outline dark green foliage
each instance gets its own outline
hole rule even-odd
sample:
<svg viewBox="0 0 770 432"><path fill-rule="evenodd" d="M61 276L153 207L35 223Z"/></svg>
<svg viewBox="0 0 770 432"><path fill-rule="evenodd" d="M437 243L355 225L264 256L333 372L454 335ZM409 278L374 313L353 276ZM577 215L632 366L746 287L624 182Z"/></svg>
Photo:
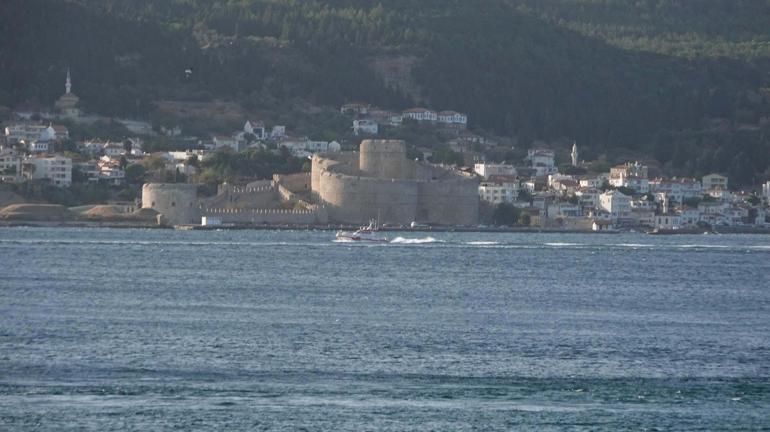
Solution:
<svg viewBox="0 0 770 432"><path fill-rule="evenodd" d="M128 183L137 184L143 183L146 171L145 167L142 165L137 163L128 165L125 169L125 173L126 179Z"/></svg>
<svg viewBox="0 0 770 432"><path fill-rule="evenodd" d="M72 67L75 89L85 109L112 116L156 117L153 102L164 99L196 101L233 100L252 111L276 112L277 124L295 125L299 133L352 145L343 117L325 116L320 125L310 127L295 108L310 105L336 106L345 101L362 100L395 110L418 104L468 112L472 126L517 139L523 149L534 139L576 139L588 154L599 155L619 146L652 155L673 172L692 176L716 170L729 174L733 185L753 183L769 168L770 135L757 126L770 112L770 79L766 72L770 63L770 5L767 1L739 0L487 0L480 2L453 0L307 0L247 0L239 1L165 0L6 0L0 4L0 104L9 106L28 101L48 105L62 93L66 67ZM379 77L388 67L373 71L377 60L413 58L412 85L392 78L387 83ZM436 148L434 136L407 128L403 134L414 146ZM200 122L182 125L186 133L206 133Z"/></svg>
<svg viewBox="0 0 770 432"><path fill-rule="evenodd" d="M515 225L519 222L520 214L520 210L510 204L506 203L500 203L495 207L493 215L493 224L501 226L508 226Z"/></svg>
<svg viewBox="0 0 770 432"><path fill-rule="evenodd" d="M201 163L203 169L202 178L206 183L221 182L231 182L242 178L247 179L269 179L274 174L284 174L301 172L303 165L306 160L294 157L289 154L285 147L282 147L278 155L270 151L251 149L238 153L226 148L218 151Z"/></svg>

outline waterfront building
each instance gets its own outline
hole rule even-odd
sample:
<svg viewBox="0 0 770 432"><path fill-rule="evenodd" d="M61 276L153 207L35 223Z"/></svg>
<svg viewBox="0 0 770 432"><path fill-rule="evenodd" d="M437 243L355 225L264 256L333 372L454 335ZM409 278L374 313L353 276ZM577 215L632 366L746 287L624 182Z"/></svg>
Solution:
<svg viewBox="0 0 770 432"><path fill-rule="evenodd" d="M512 203L517 200L520 188L518 180L515 176L493 175L486 180L481 182L479 186L479 195L481 199L494 205L502 203Z"/></svg>
<svg viewBox="0 0 770 432"><path fill-rule="evenodd" d="M599 208L609 213L614 222L621 220L630 218L631 204L631 197L628 196L616 190L611 190L601 194L599 197Z"/></svg>
<svg viewBox="0 0 770 432"><path fill-rule="evenodd" d="M49 180L52 185L59 187L69 187L72 182L72 159L62 156L57 155L50 157L35 157L27 158L24 162L35 166L30 175L32 179L44 179Z"/></svg>
<svg viewBox="0 0 770 432"><path fill-rule="evenodd" d="M649 191L654 194L659 193L664 193L671 200L681 204L685 199L699 197L703 194L702 184L693 178L678 178L669 179L657 178L649 181Z"/></svg>

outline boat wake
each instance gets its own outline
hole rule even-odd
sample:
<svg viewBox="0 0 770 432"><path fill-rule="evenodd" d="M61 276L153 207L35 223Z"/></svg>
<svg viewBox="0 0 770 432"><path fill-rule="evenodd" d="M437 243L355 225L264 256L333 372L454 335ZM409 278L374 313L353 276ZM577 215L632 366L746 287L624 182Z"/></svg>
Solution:
<svg viewBox="0 0 770 432"><path fill-rule="evenodd" d="M390 241L395 244L418 244L441 243L445 243L445 241L436 239L432 237L418 238L411 238L397 237Z"/></svg>

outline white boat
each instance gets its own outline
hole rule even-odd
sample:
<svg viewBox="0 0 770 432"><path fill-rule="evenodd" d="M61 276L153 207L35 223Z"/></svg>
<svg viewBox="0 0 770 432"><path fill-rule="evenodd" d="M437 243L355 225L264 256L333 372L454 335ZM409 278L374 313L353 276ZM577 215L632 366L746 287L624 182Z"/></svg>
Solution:
<svg viewBox="0 0 770 432"><path fill-rule="evenodd" d="M336 240L353 241L376 242L388 242L389 240L385 237L379 235L379 225L373 220L371 220L368 226L362 227L357 230L352 232L348 231L338 231L336 234Z"/></svg>

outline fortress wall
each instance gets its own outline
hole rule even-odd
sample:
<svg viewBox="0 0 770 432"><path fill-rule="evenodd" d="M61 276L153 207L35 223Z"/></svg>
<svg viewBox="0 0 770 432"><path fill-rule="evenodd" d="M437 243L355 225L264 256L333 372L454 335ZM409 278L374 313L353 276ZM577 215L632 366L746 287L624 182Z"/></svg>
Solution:
<svg viewBox="0 0 770 432"><path fill-rule="evenodd" d="M202 209L200 215L220 218L223 223L242 224L294 224L299 225L322 224L329 222L325 207L312 210L293 210L271 209L227 209L215 208L213 209Z"/></svg>
<svg viewBox="0 0 770 432"><path fill-rule="evenodd" d="M414 171L410 169L406 155L406 145L404 141L398 140L363 140L360 146L360 159L359 166L362 176L389 179L410 179L414 178Z"/></svg>
<svg viewBox="0 0 770 432"><path fill-rule="evenodd" d="M390 180L367 177L356 177L330 173L322 175L321 182L320 197L326 204L330 220L335 222L356 223L363 223L369 220L379 218L380 223L397 223L404 224L412 222L416 214L418 198L418 188L416 182L405 180Z"/></svg>
<svg viewBox="0 0 770 432"><path fill-rule="evenodd" d="M197 206L197 185L188 184L148 183L143 185L142 192L142 208L151 208L162 214L167 222L172 225L196 223L200 223L200 215Z"/></svg>
<svg viewBox="0 0 770 432"><path fill-rule="evenodd" d="M470 179L457 179L453 180L437 181L419 183L419 205L416 221L434 224L451 225L474 225L478 223L479 200L477 181Z"/></svg>
<svg viewBox="0 0 770 432"><path fill-rule="evenodd" d="M255 208L265 208L273 207L277 204L279 197L277 189L273 185L268 186L250 187L243 187L227 186L219 188L219 193L216 197L209 198L204 201L204 206L208 207Z"/></svg>
<svg viewBox="0 0 770 432"><path fill-rule="evenodd" d="M322 173L329 170L334 167L335 172L353 174L358 171L359 158L358 153L352 152L335 153L332 160L324 154L316 154L312 156L311 171L311 189L315 195L320 191L320 178Z"/></svg>
<svg viewBox="0 0 770 432"><path fill-rule="evenodd" d="M301 173L299 174L286 175L278 174L273 175L273 182L276 184L281 185L290 191L296 193L298 193L310 191L311 187L311 173Z"/></svg>

